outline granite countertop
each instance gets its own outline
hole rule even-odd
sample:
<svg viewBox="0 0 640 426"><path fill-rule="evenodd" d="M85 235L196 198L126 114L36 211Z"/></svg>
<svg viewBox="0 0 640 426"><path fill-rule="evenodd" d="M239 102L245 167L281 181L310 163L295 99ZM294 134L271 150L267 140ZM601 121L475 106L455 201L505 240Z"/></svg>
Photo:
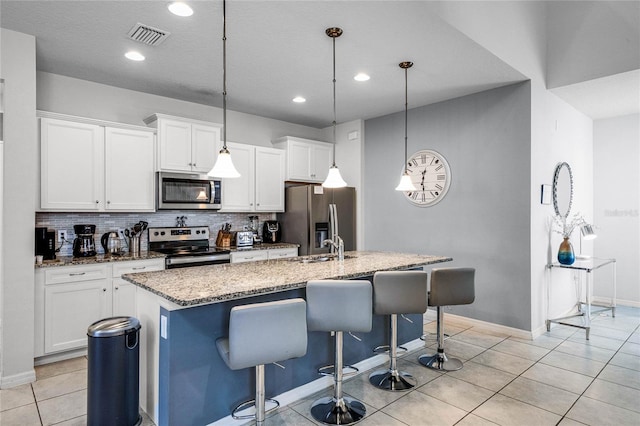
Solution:
<svg viewBox="0 0 640 426"><path fill-rule="evenodd" d="M281 243L265 243L257 244L252 246L240 247L233 246L229 248L231 252L242 251L269 250L273 249L294 248L299 248L300 244L289 243L283 242Z"/></svg>
<svg viewBox="0 0 640 426"><path fill-rule="evenodd" d="M58 256L57 259L51 260L46 260L41 264L35 264L35 268L42 268L77 265L83 265L101 263L107 263L123 261L128 261L143 260L159 258L164 258L165 254L149 251L141 251L139 255L130 255L128 252L123 255L117 256L101 254L95 256L89 257Z"/></svg>
<svg viewBox="0 0 640 426"><path fill-rule="evenodd" d="M367 276L381 270L396 270L450 261L449 257L399 253L355 251L345 253L345 260L341 262L334 260L324 262L302 263L303 257L232 264L202 266L123 275L124 279L181 306L191 306L243 298L252 295L264 294L305 287L307 281L317 279L347 279Z"/></svg>

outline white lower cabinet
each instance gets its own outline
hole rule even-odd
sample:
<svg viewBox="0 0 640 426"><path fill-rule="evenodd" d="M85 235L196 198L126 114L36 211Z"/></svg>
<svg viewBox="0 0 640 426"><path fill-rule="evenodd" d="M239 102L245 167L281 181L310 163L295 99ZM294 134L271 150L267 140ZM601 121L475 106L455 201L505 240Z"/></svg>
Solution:
<svg viewBox="0 0 640 426"><path fill-rule="evenodd" d="M35 356L39 357L51 354L83 348L87 346L87 328L95 321L113 316L136 316L136 286L122 279L121 274L152 271L164 269L164 259L154 259L85 265L38 268L35 273Z"/></svg>
<svg viewBox="0 0 640 426"><path fill-rule="evenodd" d="M268 255L268 259L278 259L296 257L298 256L298 248L297 247L293 248L287 248L275 249L267 250Z"/></svg>
<svg viewBox="0 0 640 426"><path fill-rule="evenodd" d="M237 263L248 262L277 259L294 257L298 256L298 247L292 248L269 249L261 250L238 251L231 253L231 263Z"/></svg>
<svg viewBox="0 0 640 426"><path fill-rule="evenodd" d="M231 259L231 263L235 263L250 262L256 261L267 260L268 258L267 250L252 250L248 251L244 251L232 252L230 255Z"/></svg>

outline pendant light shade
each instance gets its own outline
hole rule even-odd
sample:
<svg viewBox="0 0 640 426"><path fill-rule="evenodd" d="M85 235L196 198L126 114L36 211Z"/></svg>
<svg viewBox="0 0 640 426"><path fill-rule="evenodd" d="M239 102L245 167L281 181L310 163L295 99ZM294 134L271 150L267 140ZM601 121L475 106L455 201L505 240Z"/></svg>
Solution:
<svg viewBox="0 0 640 426"><path fill-rule="evenodd" d="M409 174L405 171L401 177L401 179L395 190L400 191L412 191L416 190L416 188L413 183Z"/></svg>
<svg viewBox="0 0 640 426"><path fill-rule="evenodd" d="M227 93L226 88L226 1L223 0L223 35L222 39L223 43L223 89L222 93L223 97L223 128L222 130L223 146L212 169L208 172L208 176L218 178L237 178L241 176L233 164L230 153L227 148L226 143L227 139L226 134L227 127L226 122L226 97Z"/></svg>
<svg viewBox="0 0 640 426"><path fill-rule="evenodd" d="M338 168L335 163L336 139L336 93L335 62L336 64L335 55L335 39L343 34L343 29L336 27L332 27L325 30L327 36L332 37L333 47L333 81L332 79L333 87L333 138L334 142L333 157L333 162L326 178L322 185L323 187L332 188L337 188L346 187L347 184L342 177Z"/></svg>
<svg viewBox="0 0 640 426"><path fill-rule="evenodd" d="M405 70L405 126L404 149L404 161L405 167L399 184L394 190L401 191L415 191L416 189L412 181L407 169L408 165L407 152L407 127L408 105L408 80L407 76L408 72L408 68L412 67L414 63L407 61L399 63L399 67Z"/></svg>

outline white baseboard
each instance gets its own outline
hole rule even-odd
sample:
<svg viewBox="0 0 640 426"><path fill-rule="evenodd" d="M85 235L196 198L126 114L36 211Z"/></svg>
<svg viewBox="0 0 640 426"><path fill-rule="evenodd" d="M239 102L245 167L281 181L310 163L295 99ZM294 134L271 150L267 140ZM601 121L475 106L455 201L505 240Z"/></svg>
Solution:
<svg viewBox="0 0 640 426"><path fill-rule="evenodd" d="M616 306L624 306L640 308L640 301L636 301L620 299L616 299ZM611 298L594 296L592 299L594 303L600 303L607 304L611 303Z"/></svg>
<svg viewBox="0 0 640 426"><path fill-rule="evenodd" d="M87 348L83 348L49 355L42 356L34 359L34 365L37 366L56 362L79 357L87 355Z"/></svg>
<svg viewBox="0 0 640 426"><path fill-rule="evenodd" d="M17 386L34 382L36 379L35 369L31 369L30 371L25 372L10 376L0 377L0 389L5 389L15 387Z"/></svg>
<svg viewBox="0 0 640 426"><path fill-rule="evenodd" d="M295 403L313 394L329 388L333 385L333 378L330 376L324 376L306 384L290 390L272 398L277 400L282 407ZM354 365L359 371L356 375L361 374L375 367L389 362L389 357L385 354L379 354L364 360ZM233 419L230 415L207 425L208 426L236 426L249 423L254 421L250 419L243 422ZM414 340L401 345L410 351L424 347L424 342L418 338Z"/></svg>
<svg viewBox="0 0 640 426"><path fill-rule="evenodd" d="M444 321L446 325L447 318L450 318L456 322L464 324L470 327L476 327L484 330L503 334L526 340L532 340L534 337L534 333L528 331L505 326L457 315L444 312ZM437 314L435 310L427 310L423 317L424 319L431 320L437 320Z"/></svg>

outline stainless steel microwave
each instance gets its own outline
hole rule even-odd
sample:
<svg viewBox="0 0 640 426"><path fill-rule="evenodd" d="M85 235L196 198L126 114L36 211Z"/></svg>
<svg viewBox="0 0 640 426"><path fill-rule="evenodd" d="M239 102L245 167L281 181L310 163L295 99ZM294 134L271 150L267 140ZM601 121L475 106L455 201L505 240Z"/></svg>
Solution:
<svg viewBox="0 0 640 426"><path fill-rule="evenodd" d="M157 199L157 207L159 210L178 209L183 210L187 209L191 210L210 209L216 210L221 208L222 185L220 180L214 179L206 175L197 174L158 172Z"/></svg>

